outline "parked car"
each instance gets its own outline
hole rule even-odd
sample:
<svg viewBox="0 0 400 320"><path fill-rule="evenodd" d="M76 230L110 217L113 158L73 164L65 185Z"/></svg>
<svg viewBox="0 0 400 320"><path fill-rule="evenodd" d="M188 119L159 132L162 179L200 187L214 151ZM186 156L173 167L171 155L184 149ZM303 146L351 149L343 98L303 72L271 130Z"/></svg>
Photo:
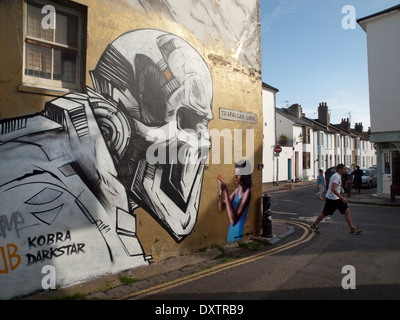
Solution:
<svg viewBox="0 0 400 320"><path fill-rule="evenodd" d="M363 171L362 182L362 186L370 188L378 186L377 185L377 178L376 171L373 169L360 169Z"/></svg>
<svg viewBox="0 0 400 320"><path fill-rule="evenodd" d="M371 169L375 170L375 174L376 173L378 172L377 167L377 165L374 165L370 167L367 169Z"/></svg>

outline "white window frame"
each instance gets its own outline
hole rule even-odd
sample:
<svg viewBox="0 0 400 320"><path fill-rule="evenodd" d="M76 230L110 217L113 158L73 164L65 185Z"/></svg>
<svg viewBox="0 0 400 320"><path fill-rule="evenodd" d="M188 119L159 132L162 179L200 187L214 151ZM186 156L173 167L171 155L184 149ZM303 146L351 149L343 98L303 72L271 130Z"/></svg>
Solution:
<svg viewBox="0 0 400 320"><path fill-rule="evenodd" d="M24 30L23 35L24 39L23 52L23 84L24 86L40 88L67 92L76 91L81 91L82 74L83 74L81 61L82 53L82 27L83 17L82 12L54 2L46 0L24 0ZM43 39L33 37L27 35L27 26L28 2L45 6L46 5L52 5L55 9L55 15L58 10L74 15L78 16L78 37L77 41L78 47L73 47L63 44L57 43L54 41L47 41ZM60 80L46 79L25 74L26 60L26 44L30 41L34 41L43 43L51 46L52 50L56 47L71 50L76 52L76 60L75 83L68 83ZM54 54L52 53L51 75L53 75ZM53 38L55 41L55 34L53 34ZM43 17L47 16L43 13Z"/></svg>

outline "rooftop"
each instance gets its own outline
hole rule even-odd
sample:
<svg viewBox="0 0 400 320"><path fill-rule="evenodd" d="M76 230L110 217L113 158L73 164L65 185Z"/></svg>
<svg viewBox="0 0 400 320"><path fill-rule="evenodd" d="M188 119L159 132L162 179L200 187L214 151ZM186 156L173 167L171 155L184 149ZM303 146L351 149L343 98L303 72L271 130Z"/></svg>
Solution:
<svg viewBox="0 0 400 320"><path fill-rule="evenodd" d="M357 20L357 23L362 27L364 31L366 31L365 27L365 23L372 19L377 18L381 16L393 13L395 11L399 11L400 9L400 4L384 10Z"/></svg>

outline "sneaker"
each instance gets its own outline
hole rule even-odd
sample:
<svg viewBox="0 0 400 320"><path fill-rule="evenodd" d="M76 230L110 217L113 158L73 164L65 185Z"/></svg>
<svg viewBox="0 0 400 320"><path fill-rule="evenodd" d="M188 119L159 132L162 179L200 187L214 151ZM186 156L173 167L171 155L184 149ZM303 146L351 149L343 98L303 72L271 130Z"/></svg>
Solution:
<svg viewBox="0 0 400 320"><path fill-rule="evenodd" d="M350 230L350 234L360 234L362 231L357 227L358 228L354 227Z"/></svg>
<svg viewBox="0 0 400 320"><path fill-rule="evenodd" d="M315 232L319 232L319 228L313 224L309 227Z"/></svg>

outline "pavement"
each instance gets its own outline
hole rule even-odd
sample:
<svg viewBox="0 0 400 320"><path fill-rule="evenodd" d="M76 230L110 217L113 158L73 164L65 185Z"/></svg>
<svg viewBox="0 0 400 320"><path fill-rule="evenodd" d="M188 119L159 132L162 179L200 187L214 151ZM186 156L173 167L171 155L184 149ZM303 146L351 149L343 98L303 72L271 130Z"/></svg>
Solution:
<svg viewBox="0 0 400 320"><path fill-rule="evenodd" d="M385 206L396 207L400 207L400 196L395 196L395 202L391 202L390 195L380 193L376 193L376 188L370 189L361 189L360 193L353 192L350 197L347 194L347 198L351 204L352 203L370 205Z"/></svg>
<svg viewBox="0 0 400 320"><path fill-rule="evenodd" d="M115 274L107 275L88 281L67 287L59 288L52 290L44 290L15 300L106 300L119 299L125 296L165 283L188 276L201 271L214 267L214 266L252 255L278 242L289 235L294 232L293 227L272 220L272 238L257 237L247 240L221 245L217 245L203 252L198 252L188 255L170 258L163 261L152 263L147 266L143 266L128 270Z"/></svg>
<svg viewBox="0 0 400 320"><path fill-rule="evenodd" d="M72 300L77 299L93 300L97 299L104 300L118 299L132 293L137 292L184 277L232 260L252 255L263 249L280 241L294 232L293 227L276 221L272 218L272 233L273 237L268 239L260 236L244 241L217 245L202 252L196 252L189 255L174 257L155 263L114 274L106 275L92 280L66 287L42 291L18 299L29 300ZM350 197L346 195L350 203L384 206L393 206L400 207L400 197L396 197L396 203L390 202L390 197L382 194L376 194L376 189L362 189L360 194L352 193ZM290 184L281 182L279 185L263 184L263 192L289 192L293 189L305 188L315 184L315 181L306 181Z"/></svg>
<svg viewBox="0 0 400 320"><path fill-rule="evenodd" d="M17 298L14 300L108 300L119 299L123 297L149 288L194 274L221 264L230 262L234 260L250 256L280 241L294 232L294 227L272 220L272 238L267 238L260 236L247 240L219 245L216 245L202 252L196 252L189 255L174 257L158 262L154 262L147 266L143 266L128 270L115 274L106 275L95 279L77 284L67 287L58 288L54 290L45 290L23 297Z"/></svg>

